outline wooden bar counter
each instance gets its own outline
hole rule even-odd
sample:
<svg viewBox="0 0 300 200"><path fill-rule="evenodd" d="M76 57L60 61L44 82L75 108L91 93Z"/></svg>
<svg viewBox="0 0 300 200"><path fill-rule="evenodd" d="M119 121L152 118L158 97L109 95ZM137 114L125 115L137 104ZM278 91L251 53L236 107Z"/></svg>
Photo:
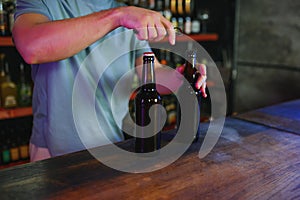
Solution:
<svg viewBox="0 0 300 200"><path fill-rule="evenodd" d="M0 200L13 199L121 199L221 199L276 199L281 200L300 199L300 136L283 128L278 129L264 124L259 124L237 117L227 117L222 134L217 144L205 158L199 159L198 154L200 142L193 144L178 160L166 167L150 173L136 174L121 172L107 167L91 156L87 150L46 160L5 169L0 171ZM208 124L204 122L201 127L203 132L207 130Z"/></svg>

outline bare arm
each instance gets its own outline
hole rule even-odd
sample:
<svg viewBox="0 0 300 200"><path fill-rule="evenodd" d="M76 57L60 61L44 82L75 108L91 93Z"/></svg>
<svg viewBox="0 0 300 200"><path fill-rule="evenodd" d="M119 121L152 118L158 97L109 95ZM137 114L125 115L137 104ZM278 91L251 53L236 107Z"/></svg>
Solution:
<svg viewBox="0 0 300 200"><path fill-rule="evenodd" d="M127 28L136 30L138 39L143 40L160 40L168 34L170 43L175 44L175 33L171 23L160 14L154 11L135 7L127 6L129 7L120 7L93 13L89 15L81 17L63 20L51 21L44 15L32 13L24 14L17 18L13 30L13 35L15 44L18 50L26 62L32 64L55 61L67 58L74 55L90 45L111 31L118 27L123 26Z"/></svg>

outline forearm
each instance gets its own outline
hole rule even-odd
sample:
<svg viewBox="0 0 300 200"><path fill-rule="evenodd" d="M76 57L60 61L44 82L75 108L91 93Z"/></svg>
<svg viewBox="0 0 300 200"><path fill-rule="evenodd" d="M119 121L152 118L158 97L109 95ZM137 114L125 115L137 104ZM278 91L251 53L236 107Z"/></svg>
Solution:
<svg viewBox="0 0 300 200"><path fill-rule="evenodd" d="M111 31L118 27L122 26L126 28L135 30L137 38L141 40L157 41L162 39L167 35L171 44L175 44L175 32L171 22L170 22L159 13L151 10L130 6L124 6L94 13L85 16L69 19L53 21L49 21L46 16L39 14L32 13L20 15L16 20L13 31L13 35L16 46L18 50L26 62L31 64L55 61L67 58L74 55L87 47Z"/></svg>
<svg viewBox="0 0 300 200"><path fill-rule="evenodd" d="M25 61L31 64L48 62L60 60L70 57L87 47L106 34L119 26L117 9L112 9L91 14L83 17L54 21L48 21L45 16L38 21L33 24L28 24L28 18L36 17L37 14L25 14L16 20L16 25L13 31L14 43Z"/></svg>

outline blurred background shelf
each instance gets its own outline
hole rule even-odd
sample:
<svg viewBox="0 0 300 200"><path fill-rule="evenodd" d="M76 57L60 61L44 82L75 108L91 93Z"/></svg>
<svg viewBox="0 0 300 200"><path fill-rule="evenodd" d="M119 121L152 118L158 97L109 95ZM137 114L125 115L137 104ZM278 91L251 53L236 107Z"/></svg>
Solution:
<svg viewBox="0 0 300 200"><path fill-rule="evenodd" d="M0 37L0 46L14 46L14 44L12 38L13 37L7 36L5 37Z"/></svg>
<svg viewBox="0 0 300 200"><path fill-rule="evenodd" d="M199 42L204 41L217 41L219 38L218 34L214 33L200 33L202 34L197 34L185 35L185 37L183 37L177 36L176 38L176 42L186 42L190 40L194 40ZM163 40L156 42L151 42L154 43L161 43L168 42L168 38L166 36Z"/></svg>
<svg viewBox="0 0 300 200"><path fill-rule="evenodd" d="M21 107L23 108L6 109L0 108L0 120L16 118L21 117L31 116L32 114L32 107Z"/></svg>
<svg viewBox="0 0 300 200"><path fill-rule="evenodd" d="M24 164L28 163L31 161L28 159L26 160L25 160L14 162L7 164L0 165L0 170L11 167Z"/></svg>

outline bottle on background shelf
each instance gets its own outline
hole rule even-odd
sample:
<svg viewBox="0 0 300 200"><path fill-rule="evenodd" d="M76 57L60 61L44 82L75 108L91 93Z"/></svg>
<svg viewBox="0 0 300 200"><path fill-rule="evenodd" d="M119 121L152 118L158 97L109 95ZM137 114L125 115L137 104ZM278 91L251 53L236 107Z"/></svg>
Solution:
<svg viewBox="0 0 300 200"><path fill-rule="evenodd" d="M162 49L159 50L160 63L163 65L167 65L168 64L166 56L167 50L162 48Z"/></svg>
<svg viewBox="0 0 300 200"><path fill-rule="evenodd" d="M24 65L22 62L20 65L20 82L18 88L18 106L24 107L27 106L31 106L31 102L32 94L31 84L26 81Z"/></svg>
<svg viewBox="0 0 300 200"><path fill-rule="evenodd" d="M17 145L19 153L19 160L25 161L29 159L29 144L31 128L30 129L27 123L26 126L18 127L16 130L16 137Z"/></svg>
<svg viewBox="0 0 300 200"><path fill-rule="evenodd" d="M163 98L163 105L165 108L167 116L167 119L164 128L166 130L174 129L174 127L176 124L176 112L177 114L176 105L176 100L177 100L175 95L173 94L168 94L170 95L165 95Z"/></svg>
<svg viewBox="0 0 300 200"><path fill-rule="evenodd" d="M4 8L4 1L2 0L0 0L0 36L5 36L9 35L9 28L8 26L9 22L8 24L7 12Z"/></svg>
<svg viewBox="0 0 300 200"><path fill-rule="evenodd" d="M14 163L18 164L21 160L22 162L28 162L29 158L29 143L31 132L31 130L32 124L28 123L27 121L23 121L23 119L20 119L21 121L18 120L18 124L17 128L14 124L8 123L1 124L0 133L0 165L6 165Z"/></svg>
<svg viewBox="0 0 300 200"><path fill-rule="evenodd" d="M187 16L185 19L184 28L184 33L187 34L191 34L192 30L192 27L191 18Z"/></svg>
<svg viewBox="0 0 300 200"><path fill-rule="evenodd" d="M29 157L29 147L28 140L23 139L19 139L19 141L20 141L18 145L19 145L19 152L20 160L27 160Z"/></svg>
<svg viewBox="0 0 300 200"><path fill-rule="evenodd" d="M149 9L154 10L155 8L155 0L148 0L149 7L148 5Z"/></svg>
<svg viewBox="0 0 300 200"><path fill-rule="evenodd" d="M173 67L175 67L172 62L171 56L171 52L170 49L166 49L165 55L166 63L167 66L175 68Z"/></svg>
<svg viewBox="0 0 300 200"><path fill-rule="evenodd" d="M0 88L1 100L1 106L4 108L13 108L17 106L17 87L15 83L11 81L9 73L9 68L8 63L5 63L6 75L6 80L2 83Z"/></svg>
<svg viewBox="0 0 300 200"><path fill-rule="evenodd" d="M6 8L8 15L7 14L8 18L8 24L10 36L12 34L12 30L14 23L14 17L16 4L16 0L9 0L7 3Z"/></svg>
<svg viewBox="0 0 300 200"><path fill-rule="evenodd" d="M20 155L18 143L17 139L16 134L13 129L9 130L11 131L9 136L11 137L11 142L9 150L10 150L10 158L11 162L15 162L20 160Z"/></svg>
<svg viewBox="0 0 300 200"><path fill-rule="evenodd" d="M178 22L176 17L172 17L171 20L171 24L172 22L173 27L178 27Z"/></svg>
<svg viewBox="0 0 300 200"><path fill-rule="evenodd" d="M1 94L1 88L2 82L3 84L6 80L6 76L4 64L5 54L1 53L0 54L0 107L2 107Z"/></svg>
<svg viewBox="0 0 300 200"><path fill-rule="evenodd" d="M0 53L0 87L2 83L6 81L6 76L4 64L5 60L4 62L5 58L5 54Z"/></svg>
<svg viewBox="0 0 300 200"><path fill-rule="evenodd" d="M209 18L210 16L209 11L208 9L204 9L200 12L201 28L201 32L203 33L207 33L208 31L208 24Z"/></svg>
<svg viewBox="0 0 300 200"><path fill-rule="evenodd" d="M1 130L1 143L2 143L0 148L1 152L0 151L1 155L1 164L7 164L11 162L10 149L10 138L6 136L6 134L5 130Z"/></svg>
<svg viewBox="0 0 300 200"><path fill-rule="evenodd" d="M138 2L139 7L145 8L149 8L149 4L148 0L139 0L139 4Z"/></svg>
<svg viewBox="0 0 300 200"><path fill-rule="evenodd" d="M165 0L164 4L164 8L163 13L164 17L168 20L171 21L172 15L172 13L170 9L170 0Z"/></svg>
<svg viewBox="0 0 300 200"><path fill-rule="evenodd" d="M130 5L137 6L139 5L139 0L128 0L128 4Z"/></svg>
<svg viewBox="0 0 300 200"><path fill-rule="evenodd" d="M10 158L10 154L9 143L6 142L6 144L4 144L3 143L1 152L2 156L2 162L3 164L7 164L11 162Z"/></svg>
<svg viewBox="0 0 300 200"><path fill-rule="evenodd" d="M177 22L178 20L178 28L182 30L183 32L184 30L184 21L183 17L178 17Z"/></svg>
<svg viewBox="0 0 300 200"><path fill-rule="evenodd" d="M170 10L164 10L163 12L163 16L169 21L173 20L172 19L172 14Z"/></svg>
<svg viewBox="0 0 300 200"><path fill-rule="evenodd" d="M197 18L193 18L191 24L191 32L192 34L196 34L200 33L201 29L201 21Z"/></svg>
<svg viewBox="0 0 300 200"><path fill-rule="evenodd" d="M155 10L159 12L163 12L164 8L164 0L155 0Z"/></svg>

